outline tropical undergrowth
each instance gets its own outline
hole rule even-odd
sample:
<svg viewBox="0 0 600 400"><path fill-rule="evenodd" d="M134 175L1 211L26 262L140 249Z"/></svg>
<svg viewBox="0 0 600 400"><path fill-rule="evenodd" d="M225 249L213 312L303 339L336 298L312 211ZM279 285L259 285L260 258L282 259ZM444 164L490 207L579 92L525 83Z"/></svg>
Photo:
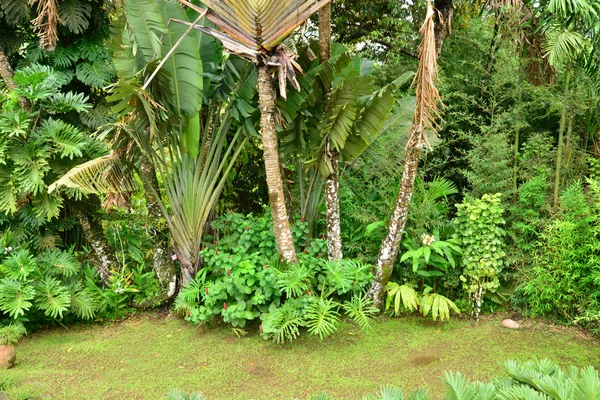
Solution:
<svg viewBox="0 0 600 400"><path fill-rule="evenodd" d="M304 328L309 335L316 335L323 339L335 332L341 319L345 316L354 321L363 329L370 328L370 318L378 312L363 293L372 278L371 266L356 260L349 259L332 262L325 260L326 244L325 239L308 239L308 228L306 222L296 221L293 228L294 240L299 251L299 263L292 265L279 263L270 218L229 213L218 219L213 225L221 238L210 245L206 245L201 252L204 266L192 281L182 289L176 301L176 309L183 313L185 318L192 323L208 322L217 317L231 324L237 334L244 334L243 328L251 321L258 321L262 336L280 343L296 339Z"/></svg>

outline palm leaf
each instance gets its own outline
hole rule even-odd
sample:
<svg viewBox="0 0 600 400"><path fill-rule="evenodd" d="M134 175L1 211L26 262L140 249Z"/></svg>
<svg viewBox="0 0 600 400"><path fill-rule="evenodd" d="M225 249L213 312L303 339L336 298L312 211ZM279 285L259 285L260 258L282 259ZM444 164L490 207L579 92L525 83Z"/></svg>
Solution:
<svg viewBox="0 0 600 400"><path fill-rule="evenodd" d="M50 193L60 187L76 188L85 192L99 194L130 192L136 190L137 186L132 178L132 172L121 161L121 160L113 155L108 155L88 161L73 168L58 180L49 186L48 191Z"/></svg>
<svg viewBox="0 0 600 400"><path fill-rule="evenodd" d="M160 34L166 32L165 28L166 24L161 15L159 7L157 2L149 0L124 0L123 5L127 16L127 20L135 37L139 49L147 62L153 59L154 55L161 56L161 46L159 38Z"/></svg>
<svg viewBox="0 0 600 400"><path fill-rule="evenodd" d="M187 35L170 56L164 65L171 76L171 89L174 99L174 105L186 116L191 117L195 115L200 108L201 104L203 84L202 69L202 64L196 43L192 35ZM162 53L166 54L185 33L187 29L182 24L174 23L169 26L164 36L162 46ZM177 3L167 2L163 2L160 8L160 12L164 22L172 18L183 20L187 19L186 14L183 10Z"/></svg>
<svg viewBox="0 0 600 400"><path fill-rule="evenodd" d="M278 45L291 33L314 13L331 0L285 0L281 1L271 0L207 0L203 2L211 11L206 15L211 21L232 38L239 43L255 50L272 50ZM188 5L197 10L199 9L186 1L180 1L184 4Z"/></svg>

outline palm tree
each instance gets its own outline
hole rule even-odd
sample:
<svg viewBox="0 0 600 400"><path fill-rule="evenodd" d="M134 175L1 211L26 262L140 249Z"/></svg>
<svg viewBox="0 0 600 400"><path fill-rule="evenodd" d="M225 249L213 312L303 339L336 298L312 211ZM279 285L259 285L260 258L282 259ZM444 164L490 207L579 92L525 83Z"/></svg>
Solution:
<svg viewBox="0 0 600 400"><path fill-rule="evenodd" d="M280 166L279 148L276 127L276 93L274 75L277 70L281 97L286 97L286 80L299 90L294 69L297 65L291 52L282 42L314 13L327 4L331 0L288 0L282 3L275 0L206 0L202 2L208 7L207 18L221 31L197 25L196 29L209 33L221 41L228 50L249 60L255 64L258 70L258 91L261 116L260 123L269 198L277 247L281 259L291 263L297 262L297 257L291 233L285 201ZM184 0L180 0L181 3L195 10L200 14L206 11Z"/></svg>
<svg viewBox="0 0 600 400"><path fill-rule="evenodd" d="M405 162L399 191L386 236L381 246L375 268L375 278L369 290L369 294L375 306L381 308L385 289L391 275L406 221L409 207L413 192L420 154L424 145L429 145L425 129L435 130L435 118L438 114L438 104L441 100L438 92L434 84L437 78L437 60L436 43L434 29L434 12L430 2L428 2L426 18L420 31L423 37L420 48L419 67L413 83L416 87L416 106L406 148Z"/></svg>

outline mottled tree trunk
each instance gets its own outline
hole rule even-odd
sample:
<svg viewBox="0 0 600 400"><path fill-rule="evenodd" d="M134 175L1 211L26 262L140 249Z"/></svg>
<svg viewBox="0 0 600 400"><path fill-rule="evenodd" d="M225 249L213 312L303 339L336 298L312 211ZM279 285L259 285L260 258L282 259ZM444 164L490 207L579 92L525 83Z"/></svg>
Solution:
<svg viewBox="0 0 600 400"><path fill-rule="evenodd" d="M12 78L14 73L8 59L2 49L0 47L0 76L5 83L7 88L11 90L15 89L16 86ZM18 101L22 108L26 111L30 111L30 106L27 100L19 95Z"/></svg>
<svg viewBox="0 0 600 400"><path fill-rule="evenodd" d="M341 260L343 257L342 249L341 228L339 205L339 155L337 151L329 149L326 154L332 167L332 171L326 179L325 187L326 207L327 238L328 242L328 256L329 260ZM326 62L331 57L331 2L319 10L319 51L320 59L322 63ZM324 93L327 102L329 97L330 88L325 88ZM329 108L329 103L324 106Z"/></svg>
<svg viewBox="0 0 600 400"><path fill-rule="evenodd" d="M434 13L436 54L439 56L441 53L443 41L451 32L451 24L454 8L452 0L435 0L434 5L436 13Z"/></svg>
<svg viewBox="0 0 600 400"><path fill-rule="evenodd" d="M177 287L177 267L171 257L170 246L168 241L169 233L153 227L154 239L152 244L153 252L153 269L156 275L162 290L166 293L166 297L170 298L176 293ZM141 165L140 172L144 177L143 181L148 214L157 222L164 218L160 205L158 203L160 201L160 190L154 167L145 159Z"/></svg>
<svg viewBox="0 0 600 400"><path fill-rule="evenodd" d="M384 298L385 288L390 278L393 269L393 265L397 256L399 247L407 217L409 207L413 192L415 179L417 171L419 156L423 145L421 141L421 134L415 127L411 128L399 191L386 236L380 249L375 268L375 276L368 293L375 307L381 308Z"/></svg>
<svg viewBox="0 0 600 400"><path fill-rule="evenodd" d="M276 98L274 81L269 67L263 64L258 69L258 84L259 104L261 115L261 133L269 198L275 237L280 258L290 263L297 263L297 258L288 218L280 168L278 138L275 123L275 105Z"/></svg>
<svg viewBox="0 0 600 400"><path fill-rule="evenodd" d="M109 279L112 269L116 269L118 267L119 263L115 254L104 234L102 227L96 220L82 210L77 210L76 213L78 221L82 228L85 237L97 259L98 264L95 266L101 278L105 284L109 284Z"/></svg>
<svg viewBox="0 0 600 400"><path fill-rule="evenodd" d="M339 168L337 152L333 151L330 160L332 167L332 173L327 177L325 186L326 190L326 217L328 241L328 256L329 260L339 260L343 259L339 202Z"/></svg>

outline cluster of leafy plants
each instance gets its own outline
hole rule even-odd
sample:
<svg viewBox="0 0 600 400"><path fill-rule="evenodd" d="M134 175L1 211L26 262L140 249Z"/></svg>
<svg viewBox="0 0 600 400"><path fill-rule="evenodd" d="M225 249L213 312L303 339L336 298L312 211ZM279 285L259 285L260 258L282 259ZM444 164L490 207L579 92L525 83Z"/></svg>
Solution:
<svg viewBox="0 0 600 400"><path fill-rule="evenodd" d="M598 246L598 212L600 208L600 184L594 180L589 180L585 183L575 183L562 192L560 208L554 218L544 228L532 253L534 262L529 272L529 279L521 283L516 294L525 297L519 304L524 312L534 316L554 317L568 323L576 322L587 327L597 335L600 331L599 317L600 313L600 293L597 288L600 281L600 265L597 260Z"/></svg>
<svg viewBox="0 0 600 400"><path fill-rule="evenodd" d="M510 360L505 363L505 375L486 382L476 381L469 381L461 372L445 372L441 379L446 388L444 399L451 400L520 399L524 400L545 399L594 399L600 392L600 379L597 370L591 366L580 368L572 366L565 370L549 360L543 360L520 363ZM363 400L427 400L430 396L429 391L422 388L416 390L405 396L401 389L393 386L382 386L376 393L364 395ZM167 396L167 400L206 400L206 396L199 392L188 394L180 389L172 389ZM334 397L324 393L308 397L309 400L334 400Z"/></svg>
<svg viewBox="0 0 600 400"><path fill-rule="evenodd" d="M341 309L364 329L369 328L369 318L377 312L362 293L372 279L371 266L355 260L328 262L321 256L327 251L324 239L309 239L307 223L296 220L293 230L296 245L301 251L298 264L288 265L279 262L270 218L228 213L213 223L221 238L201 251L204 267L190 283L182 289L176 301L176 309L182 312L187 320L193 323L206 322L218 316L235 328L244 328L249 321L262 321L260 328L264 338L273 338L277 343L295 339L299 334L301 328L306 327L309 334L325 338L334 332L340 320Z"/></svg>

